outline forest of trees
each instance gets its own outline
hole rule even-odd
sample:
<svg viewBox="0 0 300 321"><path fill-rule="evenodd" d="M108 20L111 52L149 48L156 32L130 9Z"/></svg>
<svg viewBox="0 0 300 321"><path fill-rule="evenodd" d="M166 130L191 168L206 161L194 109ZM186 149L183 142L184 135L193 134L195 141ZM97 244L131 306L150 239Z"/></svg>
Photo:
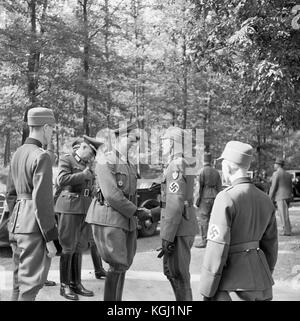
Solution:
<svg viewBox="0 0 300 321"><path fill-rule="evenodd" d="M285 157L290 168L300 168L300 1L288 0L75 0L1 0L0 8L0 167L7 166L14 151L24 140L27 134L26 122L27 112L32 107L41 106L53 109L57 120L56 136L54 140L57 153L61 152L68 141L84 133L94 137L103 128L113 128L122 120L132 121L142 116L145 129L175 125L190 129L203 128L205 132L205 149L211 151L216 158L228 140L235 139L250 143L255 147L257 153L253 167L273 170L270 165L276 156Z"/></svg>

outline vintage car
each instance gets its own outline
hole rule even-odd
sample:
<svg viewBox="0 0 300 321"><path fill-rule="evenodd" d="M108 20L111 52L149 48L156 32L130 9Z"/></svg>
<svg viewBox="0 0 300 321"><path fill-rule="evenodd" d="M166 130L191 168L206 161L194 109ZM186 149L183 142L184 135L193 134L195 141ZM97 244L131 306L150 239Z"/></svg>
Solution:
<svg viewBox="0 0 300 321"><path fill-rule="evenodd" d="M5 202L5 196L4 194L0 194L0 248L8 247L9 246L8 235L7 225L9 217L9 212L8 214L7 208Z"/></svg>
<svg viewBox="0 0 300 321"><path fill-rule="evenodd" d="M160 202L160 184L159 180L147 179L138 179L137 186L137 203L138 207L144 207L150 209L159 206ZM138 221L138 235L143 237L148 236L155 234L159 222L153 222L149 220L142 222Z"/></svg>
<svg viewBox="0 0 300 321"><path fill-rule="evenodd" d="M288 170L286 171L292 175L293 191L293 197L295 198L299 198L300 196L300 170Z"/></svg>

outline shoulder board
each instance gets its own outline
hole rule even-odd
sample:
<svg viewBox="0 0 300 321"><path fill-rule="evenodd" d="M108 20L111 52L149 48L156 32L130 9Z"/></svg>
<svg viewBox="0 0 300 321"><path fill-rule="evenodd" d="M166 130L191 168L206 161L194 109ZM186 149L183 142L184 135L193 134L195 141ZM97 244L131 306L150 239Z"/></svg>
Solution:
<svg viewBox="0 0 300 321"><path fill-rule="evenodd" d="M228 187L223 190L223 191L227 191L233 188L233 186L228 186Z"/></svg>
<svg viewBox="0 0 300 321"><path fill-rule="evenodd" d="M184 160L181 156L180 158L174 159L170 164L170 168L173 172L174 171L184 172L186 164L185 158Z"/></svg>
<svg viewBox="0 0 300 321"><path fill-rule="evenodd" d="M38 147L38 148L41 152L45 152L47 151L42 148L42 147Z"/></svg>

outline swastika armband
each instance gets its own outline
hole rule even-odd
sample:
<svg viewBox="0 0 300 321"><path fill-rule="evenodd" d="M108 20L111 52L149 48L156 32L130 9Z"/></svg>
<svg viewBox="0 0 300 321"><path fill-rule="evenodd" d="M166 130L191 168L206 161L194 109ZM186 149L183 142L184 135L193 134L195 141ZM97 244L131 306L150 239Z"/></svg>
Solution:
<svg viewBox="0 0 300 321"><path fill-rule="evenodd" d="M207 235L207 239L212 241L214 242L228 244L230 243L230 227L224 225L216 224L209 224L209 227Z"/></svg>
<svg viewBox="0 0 300 321"><path fill-rule="evenodd" d="M169 191L172 193L176 193L178 192L180 188L178 183L176 182L171 182L169 186Z"/></svg>

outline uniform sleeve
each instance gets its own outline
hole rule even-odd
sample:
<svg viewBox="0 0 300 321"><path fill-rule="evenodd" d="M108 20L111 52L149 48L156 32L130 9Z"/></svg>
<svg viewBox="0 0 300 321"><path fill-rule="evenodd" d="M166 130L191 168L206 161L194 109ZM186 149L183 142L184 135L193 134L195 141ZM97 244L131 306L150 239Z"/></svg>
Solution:
<svg viewBox="0 0 300 321"><path fill-rule="evenodd" d="M55 220L54 211L53 193L52 178L52 165L50 157L47 153L43 153L37 158L33 173L33 186L32 197L36 210L35 214L37 222L44 237L47 242L54 240L58 238L58 234Z"/></svg>
<svg viewBox="0 0 300 321"><path fill-rule="evenodd" d="M272 175L272 179L270 188L269 193L269 197L273 200L274 200L276 192L278 188L278 176L276 172Z"/></svg>
<svg viewBox="0 0 300 321"><path fill-rule="evenodd" d="M260 247L264 253L270 269L271 273L273 272L275 265L277 261L278 251L278 235L276 219L275 212L275 207L270 220L270 221L264 234L260 242Z"/></svg>
<svg viewBox="0 0 300 321"><path fill-rule="evenodd" d="M76 185L83 184L87 178L84 172L72 173L72 166L70 156L66 156L61 158L59 165L59 170L57 178L58 186Z"/></svg>
<svg viewBox="0 0 300 321"><path fill-rule="evenodd" d="M224 266L227 260L230 241L230 234L232 217L234 210L234 205L230 197L225 190L217 195L213 206L207 237L208 242L206 248L200 276L200 293L206 297L210 297L214 296L218 288Z"/></svg>
<svg viewBox="0 0 300 321"><path fill-rule="evenodd" d="M220 174L218 172L217 181L217 191L218 193L222 191L222 182Z"/></svg>
<svg viewBox="0 0 300 321"><path fill-rule="evenodd" d="M196 201L196 206L199 207L200 205L201 200L201 196L203 189L204 184L203 169L201 169L199 176L199 190L198 197Z"/></svg>
<svg viewBox="0 0 300 321"><path fill-rule="evenodd" d="M8 174L6 190L6 201L8 206L9 212L10 213L12 213L17 199L17 195L14 183L12 178L11 171L11 167Z"/></svg>
<svg viewBox="0 0 300 321"><path fill-rule="evenodd" d="M181 221L184 208L184 204L187 185L185 175L185 167L181 167L183 168L173 170L169 169L166 174L166 205L164 213L164 223L161 227L160 235L162 239L172 242L174 241L179 225ZM184 166L184 162L180 165ZM175 176L178 175L178 177Z"/></svg>
<svg viewBox="0 0 300 321"><path fill-rule="evenodd" d="M124 195L122 191L117 185L115 177L112 173L111 165L106 162L102 160L97 163L95 168L96 174L100 188L105 199L110 205L113 208L124 216L128 218L132 217L135 213L138 207L132 202L127 199Z"/></svg>
<svg viewBox="0 0 300 321"><path fill-rule="evenodd" d="M154 208L153 208L149 211L151 211L151 213L152 216L153 222L158 222L160 219L161 212L161 208L162 207L158 206Z"/></svg>

